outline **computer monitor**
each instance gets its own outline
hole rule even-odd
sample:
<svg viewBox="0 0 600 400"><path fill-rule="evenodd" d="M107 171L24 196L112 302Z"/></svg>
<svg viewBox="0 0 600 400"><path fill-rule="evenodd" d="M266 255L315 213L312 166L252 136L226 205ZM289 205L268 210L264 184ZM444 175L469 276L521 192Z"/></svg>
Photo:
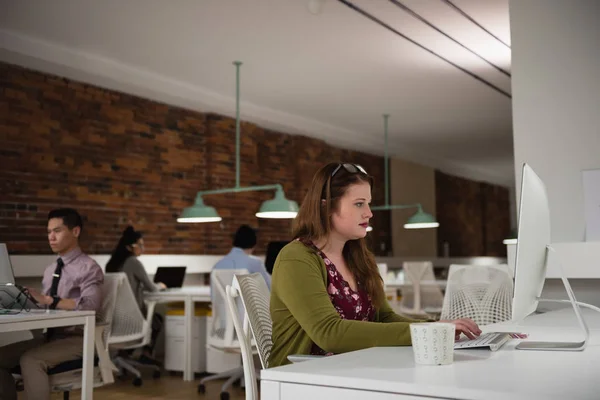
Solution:
<svg viewBox="0 0 600 400"><path fill-rule="evenodd" d="M562 273L562 280L569 296L569 300L543 300L547 301L570 302L576 314L580 325L585 335L584 342L541 342L525 341L518 344L517 349L534 350L583 350L586 345L589 331L582 317L570 285L563 271L559 260L551 246L551 231L549 202L545 184L528 164L523 164L522 177L515 268L515 279L512 310L512 320L518 322L536 311L545 282L548 262L554 262Z"/></svg>
<svg viewBox="0 0 600 400"><path fill-rule="evenodd" d="M549 201L544 183L528 164L524 164L522 170L522 179L520 203L515 268L515 280L512 313L512 320L519 321L536 311L545 281L547 265L547 247L551 242Z"/></svg>
<svg viewBox="0 0 600 400"><path fill-rule="evenodd" d="M23 288L15 284L15 280L12 266L6 244L0 242L0 309L31 309L38 308L37 304L34 301Z"/></svg>
<svg viewBox="0 0 600 400"><path fill-rule="evenodd" d="M6 244L0 242L0 284L7 284L5 283L15 284L15 280L11 262L7 248Z"/></svg>

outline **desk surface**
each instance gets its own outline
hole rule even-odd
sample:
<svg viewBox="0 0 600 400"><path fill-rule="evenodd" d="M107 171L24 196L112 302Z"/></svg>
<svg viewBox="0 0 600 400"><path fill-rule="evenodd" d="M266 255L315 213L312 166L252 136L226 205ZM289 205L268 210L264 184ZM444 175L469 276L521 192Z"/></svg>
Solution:
<svg viewBox="0 0 600 400"><path fill-rule="evenodd" d="M19 322L38 321L57 319L79 318L96 315L94 311L78 311L56 310L31 310L29 311L25 311L15 314L0 314L0 324L6 324ZM64 324L68 326L68 323Z"/></svg>
<svg viewBox="0 0 600 400"><path fill-rule="evenodd" d="M397 280L395 281L388 281L385 283L386 287L393 288L401 288L406 285L408 285L412 286L411 282L407 280ZM441 288L445 288L447 285L447 280L422 280L420 285L431 285L429 286L437 285L441 287Z"/></svg>
<svg viewBox="0 0 600 400"><path fill-rule="evenodd" d="M459 399L478 400L511 399L594 399L600 391L600 314L586 309L584 315L589 323L592 337L586 350L581 352L522 351L513 349L520 340L512 340L497 352L482 350L456 350L454 363L446 366L427 366L415 365L411 347L378 347L261 371L262 380L330 387L339 387L377 392ZM559 337L563 340L578 340L582 335L575 325L563 325L571 319L572 310L567 309L530 317L518 330L528 329L532 339L545 337L551 340ZM549 326L553 332L548 336ZM494 331L490 325L487 331ZM562 324L562 328L553 328Z"/></svg>
<svg viewBox="0 0 600 400"><path fill-rule="evenodd" d="M210 299L211 289L210 291L210 286L185 286L180 288L172 288L156 292L147 292L144 294L145 298L153 299L156 298L162 299L177 298L188 296L197 297L204 297Z"/></svg>

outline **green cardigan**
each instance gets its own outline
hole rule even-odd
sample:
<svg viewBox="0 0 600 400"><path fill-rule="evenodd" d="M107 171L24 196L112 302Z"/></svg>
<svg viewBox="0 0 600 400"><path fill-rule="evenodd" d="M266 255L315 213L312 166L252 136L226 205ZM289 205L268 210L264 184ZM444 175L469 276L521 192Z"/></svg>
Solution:
<svg viewBox="0 0 600 400"><path fill-rule="evenodd" d="M269 367L273 367L288 364L287 356L293 354L310 354L313 342L325 351L337 354L377 346L411 345L409 322L421 322L394 313L387 302L376 312L375 322L370 322L342 319L334 308L327 291L327 273L325 264L320 256L299 241L293 241L282 249L278 256L273 269L270 308L273 325L272 337L273 345L269 360Z"/></svg>

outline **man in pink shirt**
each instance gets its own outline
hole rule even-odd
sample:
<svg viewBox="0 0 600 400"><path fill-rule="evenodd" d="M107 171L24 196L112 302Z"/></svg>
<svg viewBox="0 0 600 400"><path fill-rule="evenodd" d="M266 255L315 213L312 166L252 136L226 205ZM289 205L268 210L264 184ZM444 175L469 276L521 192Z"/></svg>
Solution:
<svg viewBox="0 0 600 400"><path fill-rule="evenodd" d="M40 307L61 310L91 310L100 312L102 303L102 286L104 278L103 273L99 265L79 248L79 239L83 226L82 219L76 210L68 208L52 210L48 215L48 239L53 252L58 255L57 261L46 267L42 282L42 292L29 287L29 292ZM15 385L10 369L20 364L26 394L28 400L50 400L50 388L47 370L63 362L81 358L83 349L83 335L81 327L49 329L44 337L18 343L0 349L0 400L17 400Z"/></svg>

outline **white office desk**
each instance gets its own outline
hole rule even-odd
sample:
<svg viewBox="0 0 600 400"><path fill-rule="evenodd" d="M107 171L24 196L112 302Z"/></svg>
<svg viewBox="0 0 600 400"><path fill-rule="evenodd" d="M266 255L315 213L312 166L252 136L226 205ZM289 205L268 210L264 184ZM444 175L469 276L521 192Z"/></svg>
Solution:
<svg viewBox="0 0 600 400"><path fill-rule="evenodd" d="M160 292L151 292L145 293L145 300L154 301L158 303L180 301L184 302L185 323L184 346L186 350L184 353L184 368L183 379L186 381L192 381L194 377L192 366L192 359L191 355L192 349L192 327L194 314L194 304L197 302L211 302L210 286L186 286L181 288L168 289Z"/></svg>
<svg viewBox="0 0 600 400"><path fill-rule="evenodd" d="M513 349L520 340L512 340L497 352L482 350L461 350L455 352L455 363L445 366L424 366L415 364L411 347L378 347L261 371L261 399L269 400L330 399L413 399L510 400L600 399L600 314L586 309L584 315L590 323L592 340L584 352L523 351ZM529 331L532 339L543 338L569 340L582 337L576 327L572 310L561 310L531 317L518 331Z"/></svg>
<svg viewBox="0 0 600 400"><path fill-rule="evenodd" d="M408 281L404 280L398 280L394 281L390 281L385 283L386 287L389 288L401 289L403 286L408 285L412 285L412 283ZM423 285L428 285L432 286L437 284L444 291L447 285L447 280L423 280L419 282Z"/></svg>
<svg viewBox="0 0 600 400"><path fill-rule="evenodd" d="M10 332L59 327L84 325L83 355L82 376L82 399L87 400L93 400L93 365L94 353L95 311L43 310L30 310L32 311L9 315L3 314L0 315L0 332Z"/></svg>

